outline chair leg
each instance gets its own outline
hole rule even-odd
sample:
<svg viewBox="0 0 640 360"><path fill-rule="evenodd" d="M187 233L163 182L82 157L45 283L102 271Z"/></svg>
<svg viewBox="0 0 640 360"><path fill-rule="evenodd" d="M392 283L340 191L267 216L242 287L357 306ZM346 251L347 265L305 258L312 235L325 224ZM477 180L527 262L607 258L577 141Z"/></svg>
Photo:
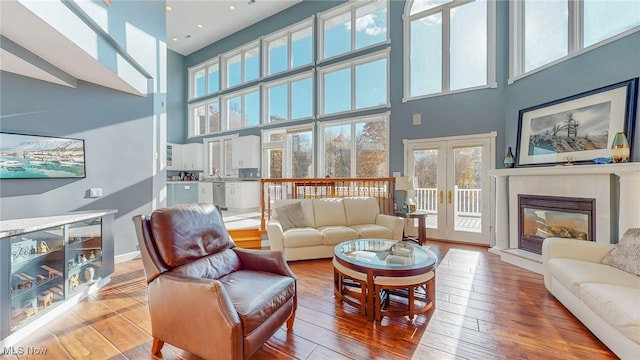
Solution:
<svg viewBox="0 0 640 360"><path fill-rule="evenodd" d="M287 320L286 325L287 323L287 330L292 330L293 328L294 323L295 319L295 311L294 311Z"/></svg>
<svg viewBox="0 0 640 360"><path fill-rule="evenodd" d="M155 338L154 337L151 352L151 354L155 355L159 354L164 344L164 341L160 341L159 339Z"/></svg>

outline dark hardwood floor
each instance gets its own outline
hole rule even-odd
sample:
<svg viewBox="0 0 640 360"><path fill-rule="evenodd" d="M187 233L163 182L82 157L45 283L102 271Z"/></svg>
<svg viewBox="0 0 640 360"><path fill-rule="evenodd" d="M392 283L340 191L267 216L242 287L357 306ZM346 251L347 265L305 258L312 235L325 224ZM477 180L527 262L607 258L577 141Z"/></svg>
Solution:
<svg viewBox="0 0 640 360"><path fill-rule="evenodd" d="M407 318L385 318L379 323L368 322L352 307L335 303L332 290L332 268L330 259L292 262L290 266L299 278L298 309L293 331L279 330L258 352L253 359L331 359L578 359L613 359L617 358L544 289L542 276L502 262L485 248L430 241L426 244L440 257L437 272L437 308L431 320L422 315L411 321ZM150 328L141 260L134 260L118 264L109 284L18 345L46 351L46 355L12 356L6 359L149 359L151 343ZM167 344L162 351L164 359L197 359L193 355Z"/></svg>

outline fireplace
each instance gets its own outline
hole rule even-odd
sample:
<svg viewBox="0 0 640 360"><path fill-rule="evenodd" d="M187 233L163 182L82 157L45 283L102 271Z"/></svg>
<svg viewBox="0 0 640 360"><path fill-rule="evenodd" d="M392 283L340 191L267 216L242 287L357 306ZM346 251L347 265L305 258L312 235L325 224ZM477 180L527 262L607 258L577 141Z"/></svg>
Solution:
<svg viewBox="0 0 640 360"><path fill-rule="evenodd" d="M542 244L546 237L556 237L569 238L584 241L594 241L595 227L594 217L595 213L595 199L591 198L567 197L518 194L518 248L532 253L541 254Z"/></svg>

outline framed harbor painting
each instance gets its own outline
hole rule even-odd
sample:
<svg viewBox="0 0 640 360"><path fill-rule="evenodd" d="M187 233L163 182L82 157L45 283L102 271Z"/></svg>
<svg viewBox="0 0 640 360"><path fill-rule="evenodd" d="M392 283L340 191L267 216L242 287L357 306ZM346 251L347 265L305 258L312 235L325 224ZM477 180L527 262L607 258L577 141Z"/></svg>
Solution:
<svg viewBox="0 0 640 360"><path fill-rule="evenodd" d="M617 132L625 132L631 145L635 120L638 86L638 78L630 80L540 105L520 110L519 117L516 162L517 166L540 166L558 164L574 164L593 163L596 158L610 158L613 139Z"/></svg>
<svg viewBox="0 0 640 360"><path fill-rule="evenodd" d="M34 135L0 132L0 179L24 179L47 178L82 178L86 177L84 140Z"/></svg>

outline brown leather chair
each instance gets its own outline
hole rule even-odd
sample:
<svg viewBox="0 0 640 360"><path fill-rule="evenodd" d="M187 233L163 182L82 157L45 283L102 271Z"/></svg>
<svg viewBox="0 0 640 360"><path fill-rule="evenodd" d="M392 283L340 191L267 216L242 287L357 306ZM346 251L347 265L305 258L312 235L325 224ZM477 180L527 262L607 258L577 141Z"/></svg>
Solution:
<svg viewBox="0 0 640 360"><path fill-rule="evenodd" d="M158 354L165 342L188 351L205 359L249 359L286 321L288 329L292 329L297 305L296 278L285 261L281 251L257 250L237 248L229 236L218 208L208 204L183 204L156 210L150 215L138 215L133 218L137 233L148 286L148 303L151 319L153 342L151 354Z"/></svg>

